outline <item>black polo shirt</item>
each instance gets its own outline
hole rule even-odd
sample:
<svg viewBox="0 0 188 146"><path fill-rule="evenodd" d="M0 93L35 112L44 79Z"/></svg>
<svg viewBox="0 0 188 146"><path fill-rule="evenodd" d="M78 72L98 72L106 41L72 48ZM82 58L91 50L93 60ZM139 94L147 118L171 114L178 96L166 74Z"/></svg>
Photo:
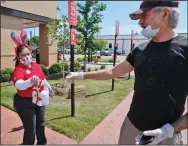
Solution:
<svg viewBox="0 0 188 146"><path fill-rule="evenodd" d="M182 116L187 94L188 96L188 49L187 38L182 36L178 36L170 40L163 42L155 42L151 41L142 44L138 46L128 55L127 60L130 64L134 66L135 76L134 94L132 102L128 116L130 120L136 128L142 131L155 129L160 127L167 123L171 124L175 121Z"/></svg>

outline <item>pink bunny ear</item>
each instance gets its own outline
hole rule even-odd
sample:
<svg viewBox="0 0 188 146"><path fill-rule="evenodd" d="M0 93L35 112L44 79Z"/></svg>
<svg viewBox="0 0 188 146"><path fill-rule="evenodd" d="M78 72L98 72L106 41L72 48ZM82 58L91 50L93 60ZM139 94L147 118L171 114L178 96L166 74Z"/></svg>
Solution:
<svg viewBox="0 0 188 146"><path fill-rule="evenodd" d="M27 35L27 31L25 30L23 30L20 35L20 36L22 43L26 44L24 43L26 43Z"/></svg>
<svg viewBox="0 0 188 146"><path fill-rule="evenodd" d="M17 46L21 44L21 41L19 37L15 32L11 32L11 37L13 41L14 41Z"/></svg>

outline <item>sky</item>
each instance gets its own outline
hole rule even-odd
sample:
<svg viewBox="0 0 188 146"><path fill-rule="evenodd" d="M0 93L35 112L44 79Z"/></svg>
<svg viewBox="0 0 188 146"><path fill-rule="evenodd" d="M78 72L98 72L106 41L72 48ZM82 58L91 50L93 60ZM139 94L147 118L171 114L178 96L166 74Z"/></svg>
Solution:
<svg viewBox="0 0 188 146"><path fill-rule="evenodd" d="M129 18L129 13L133 12L139 8L141 1L100 1L102 2L108 5L107 6L106 11L102 12L103 16L103 20L101 24L100 25L102 28L100 32L100 35L114 35L115 31L115 21L118 20L119 22L119 35L129 35L131 34L131 30L133 30L136 32L140 33L141 29L139 25L138 24L138 20L134 21ZM180 8L180 19L178 27L174 30L178 33L187 33L187 4L188 2L186 1L180 1L179 10ZM66 1L58 1L58 6L60 7L61 11L62 14L67 16L68 14L68 2ZM37 36L39 35L39 28L35 28L35 33L34 32L34 28L30 28L32 29L26 29L29 31L31 30L33 35L35 34ZM60 16L60 15L61 14L57 13L57 18L61 17ZM85 3L85 1L80 1L80 3Z"/></svg>

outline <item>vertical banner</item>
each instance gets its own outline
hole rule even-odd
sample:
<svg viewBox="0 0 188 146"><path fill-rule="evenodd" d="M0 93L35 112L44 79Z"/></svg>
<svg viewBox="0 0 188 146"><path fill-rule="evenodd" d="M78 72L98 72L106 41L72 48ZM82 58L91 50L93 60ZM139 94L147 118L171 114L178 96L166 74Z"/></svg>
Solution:
<svg viewBox="0 0 188 146"><path fill-rule="evenodd" d="M119 28L119 22L120 21L116 20L115 32L116 38L115 36L116 41L115 39L115 45L117 49L118 46L118 42Z"/></svg>
<svg viewBox="0 0 188 146"><path fill-rule="evenodd" d="M116 24L115 35L119 35L119 21L116 20Z"/></svg>
<svg viewBox="0 0 188 146"><path fill-rule="evenodd" d="M74 45L75 47L76 43L76 33L75 29L71 29L71 45Z"/></svg>
<svg viewBox="0 0 188 146"><path fill-rule="evenodd" d="M76 26L77 24L77 20L76 7L76 3L74 1L68 0L68 21L70 25Z"/></svg>

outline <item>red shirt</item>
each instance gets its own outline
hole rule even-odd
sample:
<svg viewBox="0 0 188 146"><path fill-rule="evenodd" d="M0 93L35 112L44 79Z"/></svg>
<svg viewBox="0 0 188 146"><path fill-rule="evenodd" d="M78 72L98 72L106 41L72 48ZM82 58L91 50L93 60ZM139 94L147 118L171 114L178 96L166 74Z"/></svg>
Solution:
<svg viewBox="0 0 188 146"><path fill-rule="evenodd" d="M14 84L15 84L17 80L26 80L30 78L35 75L39 77L39 79L44 80L45 78L45 76L41 68L37 63L33 62L31 62L31 68L30 68L26 66L21 63L18 64L15 68L12 75L12 80ZM32 93L34 85L33 85L25 90L18 90L17 88L17 94L22 97L31 98L32 98Z"/></svg>

